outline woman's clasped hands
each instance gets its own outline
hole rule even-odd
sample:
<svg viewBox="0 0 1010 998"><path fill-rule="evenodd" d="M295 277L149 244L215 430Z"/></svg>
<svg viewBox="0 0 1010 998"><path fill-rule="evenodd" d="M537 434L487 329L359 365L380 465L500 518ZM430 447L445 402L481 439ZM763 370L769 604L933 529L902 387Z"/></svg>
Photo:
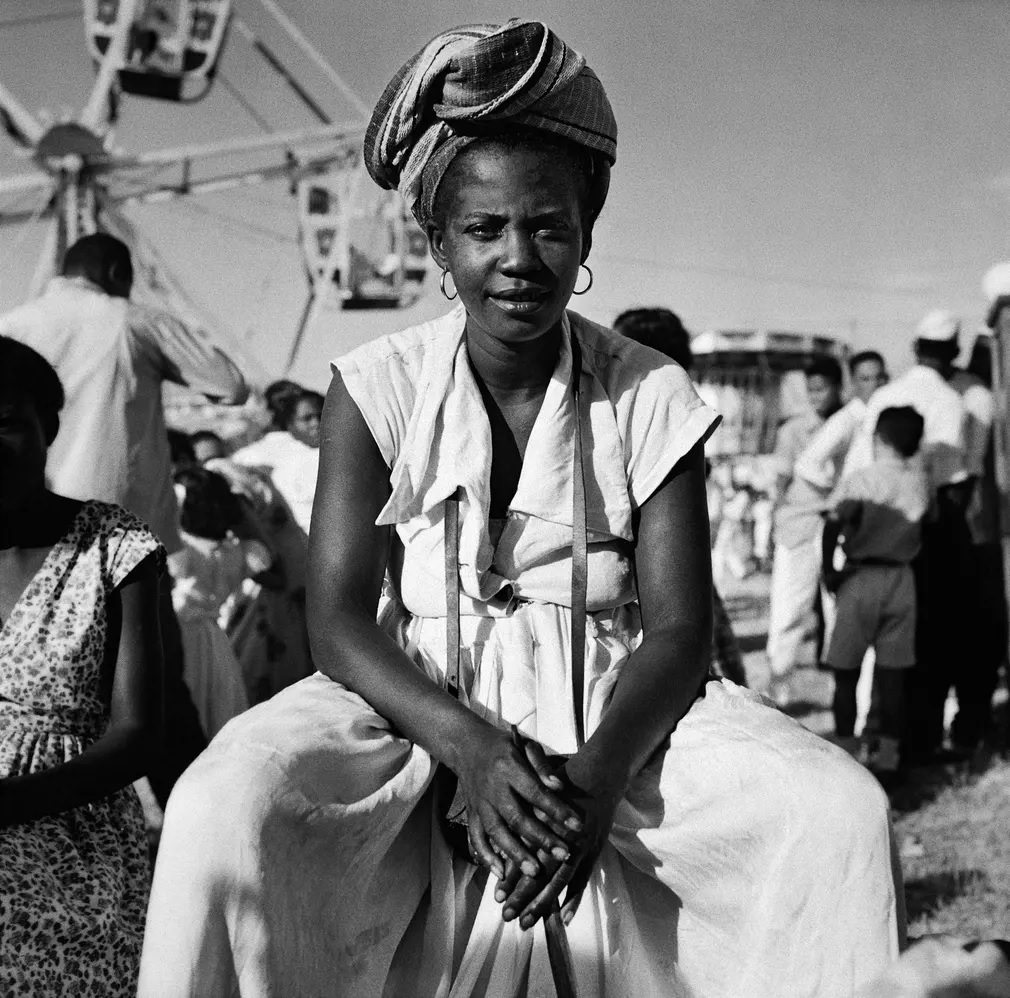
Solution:
<svg viewBox="0 0 1010 998"><path fill-rule="evenodd" d="M549 914L565 893L562 917L566 925L574 915L582 893L613 823L614 813L625 787L609 788L593 778L581 778L578 754L570 759L548 753L537 741L525 738L513 727L512 734L495 730L460 769L460 786L467 800L468 835L472 859L498 877L494 898L502 904L504 921L518 920L524 931Z"/></svg>

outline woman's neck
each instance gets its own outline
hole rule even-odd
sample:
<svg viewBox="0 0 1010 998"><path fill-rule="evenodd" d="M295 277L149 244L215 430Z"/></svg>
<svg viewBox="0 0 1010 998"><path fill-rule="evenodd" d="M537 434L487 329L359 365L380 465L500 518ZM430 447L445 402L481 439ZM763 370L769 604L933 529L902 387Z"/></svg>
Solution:
<svg viewBox="0 0 1010 998"><path fill-rule="evenodd" d="M561 340L561 324L534 341L511 344L503 343L485 335L472 335L467 328L466 341L469 360L480 381L495 395L529 395L541 393L556 367Z"/></svg>
<svg viewBox="0 0 1010 998"><path fill-rule="evenodd" d="M9 507L0 508L0 549L46 547L55 544L63 535L81 503L52 493L43 487L25 494Z"/></svg>

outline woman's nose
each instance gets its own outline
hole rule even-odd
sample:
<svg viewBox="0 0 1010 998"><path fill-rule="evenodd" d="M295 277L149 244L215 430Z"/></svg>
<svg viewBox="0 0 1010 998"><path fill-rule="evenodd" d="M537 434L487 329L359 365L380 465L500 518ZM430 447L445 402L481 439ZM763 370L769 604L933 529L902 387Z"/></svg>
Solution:
<svg viewBox="0 0 1010 998"><path fill-rule="evenodd" d="M519 272L528 271L536 268L539 262L534 239L530 234L519 230L512 230L507 233L502 269L507 272Z"/></svg>

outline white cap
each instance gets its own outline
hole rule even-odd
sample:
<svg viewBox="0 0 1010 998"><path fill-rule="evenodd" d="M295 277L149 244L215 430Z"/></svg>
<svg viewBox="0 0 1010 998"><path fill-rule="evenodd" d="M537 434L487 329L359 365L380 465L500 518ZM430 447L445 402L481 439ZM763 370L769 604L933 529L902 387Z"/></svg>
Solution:
<svg viewBox="0 0 1010 998"><path fill-rule="evenodd" d="M960 323L956 316L946 310L936 309L926 314L919 323L916 330L916 337L921 340L936 342L950 342L958 336Z"/></svg>
<svg viewBox="0 0 1010 998"><path fill-rule="evenodd" d="M982 281L982 288L989 310L987 321L988 325L992 326L996 318L995 312L998 304L1003 298L1010 297L1010 260L993 265L985 274Z"/></svg>

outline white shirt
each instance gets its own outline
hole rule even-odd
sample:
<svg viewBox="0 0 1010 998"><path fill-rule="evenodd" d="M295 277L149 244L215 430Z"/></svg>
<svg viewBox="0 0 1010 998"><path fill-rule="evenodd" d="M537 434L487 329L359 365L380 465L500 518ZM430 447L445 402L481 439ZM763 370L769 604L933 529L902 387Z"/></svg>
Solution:
<svg viewBox="0 0 1010 998"><path fill-rule="evenodd" d="M837 481L849 450L863 422L866 411L866 403L860 398L854 397L825 421L814 434L796 462L793 471L794 477L803 479L819 489L830 490Z"/></svg>
<svg viewBox="0 0 1010 998"><path fill-rule="evenodd" d="M932 497L940 487L962 481L970 475L966 445L966 412L961 397L936 370L918 363L900 377L879 388L869 400L861 427L855 436L844 465L843 476L873 463L873 436L879 415L886 408L908 406L915 408L924 419L924 428L920 454Z"/></svg>
<svg viewBox="0 0 1010 998"><path fill-rule="evenodd" d="M319 449L308 446L284 430L272 430L259 440L250 444L231 455L232 460L241 465L259 470L269 476L274 486L287 503L297 524L307 535L309 531L319 466Z"/></svg>
<svg viewBox="0 0 1010 998"><path fill-rule="evenodd" d="M145 521L170 553L180 549L177 505L171 479L171 461L161 397L162 382L171 381L228 402L242 402L248 393L242 375L202 331L191 330L172 315L106 293L86 279L57 277L51 280L42 296L0 317L0 332L33 348L53 365L63 384L66 399L57 436L47 455L48 487L60 494L79 499L93 498L122 505Z"/></svg>
<svg viewBox="0 0 1010 998"><path fill-rule="evenodd" d="M956 370L948 383L960 395L965 411L965 439L968 469L971 475L982 476L994 420L995 406L992 393L977 376L962 370Z"/></svg>

